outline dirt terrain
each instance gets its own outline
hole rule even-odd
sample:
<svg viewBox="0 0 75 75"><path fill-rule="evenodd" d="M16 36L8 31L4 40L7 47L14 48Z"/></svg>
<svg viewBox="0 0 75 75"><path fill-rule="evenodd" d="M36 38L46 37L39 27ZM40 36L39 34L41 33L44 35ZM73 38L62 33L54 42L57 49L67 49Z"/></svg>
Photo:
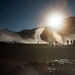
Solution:
<svg viewBox="0 0 75 75"><path fill-rule="evenodd" d="M14 69L19 65L24 64L31 62L50 62L51 60L60 59L68 59L75 60L75 47L73 46L64 46L60 47L56 46L55 48L55 46L51 46L51 47L47 44L8 44L4 43L6 44L2 43L4 44L0 44L0 75L5 75Z"/></svg>

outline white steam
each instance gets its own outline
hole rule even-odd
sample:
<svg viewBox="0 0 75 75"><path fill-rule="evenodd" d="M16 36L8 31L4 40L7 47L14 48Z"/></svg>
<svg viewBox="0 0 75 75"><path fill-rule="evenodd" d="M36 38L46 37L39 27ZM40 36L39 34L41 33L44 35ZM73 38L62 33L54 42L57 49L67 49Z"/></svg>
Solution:
<svg viewBox="0 0 75 75"><path fill-rule="evenodd" d="M11 42L13 43L16 42L16 43L26 43L26 44L48 44L49 43L41 39L41 34L43 34L43 31L45 31L46 29L45 27L39 27L40 28L34 29L34 33L31 33L31 31L33 32L32 30L31 31L29 30L29 33L28 34L22 34L22 31L20 35L19 33L16 32L12 32L8 30L0 30L0 42ZM51 39L51 36L53 36L54 40L52 40L53 42L56 41L61 44L67 45L67 40L69 40L69 43L68 44L72 44L74 39L75 40L75 33L72 33L69 35L68 36L65 36L64 37L60 35L58 33L52 31L53 34L50 36ZM22 37L22 35L25 37ZM47 33L48 35L49 33ZM30 34L32 34L30 35ZM32 37L31 36L32 35ZM33 37L33 38L32 38ZM49 39L49 38L48 39Z"/></svg>
<svg viewBox="0 0 75 75"><path fill-rule="evenodd" d="M40 28L35 29L35 33L33 34L34 38L29 38L31 37L24 38L19 34L15 32L13 32L6 30L0 30L0 42L11 42L14 43L12 42L23 43L34 44L38 43L39 40L39 43L47 43L45 41L41 40L41 37L40 36L45 29L44 27L40 27ZM25 36L25 35L24 34L24 36ZM27 35L26 34L26 36L27 36Z"/></svg>
<svg viewBox="0 0 75 75"><path fill-rule="evenodd" d="M35 35L34 35L36 43L48 43L44 41L43 41L40 36L41 36L41 35L45 29L45 27L41 27L35 30Z"/></svg>

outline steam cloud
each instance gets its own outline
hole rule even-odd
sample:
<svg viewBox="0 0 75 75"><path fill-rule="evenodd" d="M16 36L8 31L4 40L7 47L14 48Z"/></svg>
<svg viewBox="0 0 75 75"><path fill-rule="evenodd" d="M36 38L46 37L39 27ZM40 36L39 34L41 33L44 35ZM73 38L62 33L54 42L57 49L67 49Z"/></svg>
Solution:
<svg viewBox="0 0 75 75"><path fill-rule="evenodd" d="M14 41L18 43L37 43L39 40L39 43L47 43L45 41L41 39L40 35L41 35L45 28L43 27L39 27L41 28L38 28L30 30L25 30L22 32L13 32L8 30L2 29L4 30L0 30L0 42L12 42L13 44ZM29 33L26 33L27 32ZM27 34L24 34L25 33Z"/></svg>
<svg viewBox="0 0 75 75"><path fill-rule="evenodd" d="M32 30L24 30L23 32L13 32L8 30L4 30L4 29L3 30L0 30L0 42L11 42L14 43L14 41L18 43L38 44L36 43L45 44L52 40L52 41L56 41L59 42L61 44L67 45L67 40L71 41L71 40L73 41L73 40L75 40L75 33L72 33L67 36L63 36L60 34L55 32L50 31L50 29L46 27L39 27L40 28L32 29ZM70 42L69 44L71 44ZM41 36L41 35L43 35ZM28 32L28 33L27 32ZM27 33L27 34L26 34ZM43 38L44 38L44 39ZM46 38L46 39L45 39Z"/></svg>
<svg viewBox="0 0 75 75"><path fill-rule="evenodd" d="M1 29L0 32L0 42L12 42L13 44L14 41L18 43L22 43L35 44L40 43L41 44L45 44L49 42L50 41L56 41L61 44L67 45L67 40L71 41L72 39L72 41L75 40L75 24L74 26L75 22L75 17L70 17L65 19L67 20L65 24L66 25L65 29L61 29L61 31L57 32L52 31L49 27L45 26L46 27L41 27L29 30L23 30L19 32L15 32L4 29ZM68 43L71 44L71 42Z"/></svg>

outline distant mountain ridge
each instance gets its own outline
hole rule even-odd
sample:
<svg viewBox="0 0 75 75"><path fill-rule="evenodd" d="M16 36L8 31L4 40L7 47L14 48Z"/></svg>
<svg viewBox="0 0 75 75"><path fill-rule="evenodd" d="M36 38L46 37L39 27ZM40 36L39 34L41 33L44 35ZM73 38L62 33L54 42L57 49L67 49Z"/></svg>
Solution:
<svg viewBox="0 0 75 75"><path fill-rule="evenodd" d="M62 38L67 38L65 39L69 38L67 39L72 39L72 36L74 41L75 34L74 36L75 32L75 17L69 17L64 19L66 21L65 24L66 24L68 28L66 29L69 31L64 30L65 33L60 33L62 32L57 33L55 32L54 34L53 30L52 32L50 28L46 26L42 27L40 27L32 29L24 29L18 32L13 31L6 29L0 29L0 41L3 42L11 42L15 41L19 43L37 43L38 41L42 43L46 43L52 40L55 41L57 41L61 43L62 42ZM61 39L56 38L58 37ZM72 34L74 35L71 35Z"/></svg>
<svg viewBox="0 0 75 75"><path fill-rule="evenodd" d="M24 29L18 32L11 31L7 29L0 29L0 41L3 42L1 41L6 42L11 42L15 41L16 42L25 43L25 40L27 44L27 40L29 44L29 42L32 43L30 41L34 42L38 39L34 38L37 36L39 41L40 34L39 36L37 35L39 30L42 29L44 30L43 27L38 27L40 28L29 29L31 30L25 29Z"/></svg>

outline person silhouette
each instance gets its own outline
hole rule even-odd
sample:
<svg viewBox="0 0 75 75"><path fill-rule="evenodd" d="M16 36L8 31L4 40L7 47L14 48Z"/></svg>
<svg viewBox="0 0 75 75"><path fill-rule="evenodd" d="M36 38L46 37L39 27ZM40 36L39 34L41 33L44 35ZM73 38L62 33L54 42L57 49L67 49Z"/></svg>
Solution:
<svg viewBox="0 0 75 75"><path fill-rule="evenodd" d="M75 39L73 42L73 45L75 45Z"/></svg>
<svg viewBox="0 0 75 75"><path fill-rule="evenodd" d="M73 42L71 39L71 44L72 46Z"/></svg>
<svg viewBox="0 0 75 75"><path fill-rule="evenodd" d="M67 40L67 45L69 45L69 40Z"/></svg>

